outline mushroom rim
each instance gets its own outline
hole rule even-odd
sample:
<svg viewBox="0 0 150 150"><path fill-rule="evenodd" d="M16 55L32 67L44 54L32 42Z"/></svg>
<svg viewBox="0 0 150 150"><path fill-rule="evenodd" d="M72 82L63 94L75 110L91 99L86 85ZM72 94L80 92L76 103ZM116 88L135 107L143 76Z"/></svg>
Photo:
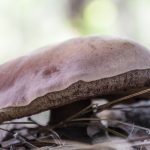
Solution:
<svg viewBox="0 0 150 150"><path fill-rule="evenodd" d="M114 76L108 78L104 78L88 82L80 80L72 84L68 87L60 91L56 91L37 98L35 99L29 104L25 106L15 107L9 107L0 109L0 123L14 119L16 119L28 116L44 111L58 107L81 100L85 100L86 98L99 97L104 97L109 94L110 95L115 93L115 91L123 91L121 92L130 91L134 92L133 91L137 92L139 91L150 87L150 68L148 69L137 69L133 70Z"/></svg>

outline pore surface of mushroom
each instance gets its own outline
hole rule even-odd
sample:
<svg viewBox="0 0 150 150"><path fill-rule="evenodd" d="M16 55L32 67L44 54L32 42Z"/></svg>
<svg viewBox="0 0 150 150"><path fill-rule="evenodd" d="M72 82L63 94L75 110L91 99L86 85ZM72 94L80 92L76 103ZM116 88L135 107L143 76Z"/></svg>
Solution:
<svg viewBox="0 0 150 150"><path fill-rule="evenodd" d="M38 112L70 103L83 99L89 98L90 97L103 96L114 93L115 91L136 90L143 89L150 86L149 82L150 80L150 51L144 47L133 41L121 38L92 36L94 37L85 37L72 39L50 48L48 46L41 51L24 56L1 65L0 66L0 122L33 114Z"/></svg>

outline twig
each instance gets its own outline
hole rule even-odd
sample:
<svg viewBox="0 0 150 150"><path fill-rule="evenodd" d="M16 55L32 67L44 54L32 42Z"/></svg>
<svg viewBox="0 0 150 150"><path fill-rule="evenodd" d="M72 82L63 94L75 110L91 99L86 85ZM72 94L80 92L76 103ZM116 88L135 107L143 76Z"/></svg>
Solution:
<svg viewBox="0 0 150 150"><path fill-rule="evenodd" d="M66 123L77 117L81 115L86 111L92 107L92 104L88 106L83 109L75 114L69 117L63 121L62 121L55 125L49 128L52 129L62 126Z"/></svg>
<svg viewBox="0 0 150 150"><path fill-rule="evenodd" d="M111 108L108 109L112 110L123 110L126 109L124 110L128 109L132 109L130 110L137 109L146 108L150 108L150 105L143 105L139 106L129 106L123 107Z"/></svg>
<svg viewBox="0 0 150 150"><path fill-rule="evenodd" d="M32 122L5 122L0 125L13 124L36 124Z"/></svg>
<svg viewBox="0 0 150 150"><path fill-rule="evenodd" d="M150 88L147 89L127 96L125 96L120 98L107 103L99 106L97 106L97 110L100 112L104 110L108 109L117 104L119 104L129 99L137 96L140 95L150 92ZM64 125L64 124L73 119L80 116L82 113L82 115L89 112L93 111L92 106L93 106L92 104L88 106L83 109L77 113L67 118L66 120L62 121L55 125L49 128L53 129L56 128L57 128Z"/></svg>
<svg viewBox="0 0 150 150"><path fill-rule="evenodd" d="M12 134L10 135L17 139L21 142L26 143L28 145L33 147L34 148L38 148L38 147L32 144L28 141L29 140L24 137L20 135L19 134L12 131L10 131L6 129L0 128L0 130L2 130L8 132L10 134Z"/></svg>
<svg viewBox="0 0 150 150"><path fill-rule="evenodd" d="M51 132L52 133L52 137L54 140L56 144L60 145L64 145L61 140L61 139L57 133L52 129L47 126L43 126L39 124L31 118L29 117L28 119L33 122L33 123L38 125L38 126L47 130ZM37 141L39 141L38 138Z"/></svg>
<svg viewBox="0 0 150 150"><path fill-rule="evenodd" d="M144 94L150 92L150 88L147 89L136 93L126 96L122 97L118 99L112 101L108 103L98 106L98 108L97 108L99 112L112 107L113 106L117 104L119 104L125 101L130 99L131 98Z"/></svg>
<svg viewBox="0 0 150 150"><path fill-rule="evenodd" d="M97 121L104 120L111 121L125 125L131 127L133 127L133 124L121 121L117 120L108 119L104 118L105 119L101 118L102 119L96 118L78 118L80 119L75 119L71 120L72 122L77 121ZM137 126L139 125L134 125L134 128L137 128L142 130L149 131L150 129L145 127Z"/></svg>

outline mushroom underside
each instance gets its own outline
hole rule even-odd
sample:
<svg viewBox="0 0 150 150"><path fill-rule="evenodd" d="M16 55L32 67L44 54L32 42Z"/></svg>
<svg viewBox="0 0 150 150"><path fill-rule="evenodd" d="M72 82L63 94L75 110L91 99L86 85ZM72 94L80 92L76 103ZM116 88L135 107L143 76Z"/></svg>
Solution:
<svg viewBox="0 0 150 150"><path fill-rule="evenodd" d="M108 100L112 100L119 97L123 96L140 91L146 89L150 87L150 69L145 69L143 70L135 70L124 73L113 77L101 79L89 82L79 81L71 85L67 88L63 90L50 93L44 96L40 97L39 97L32 102L28 105L19 107L13 107L5 108L0 110L0 123L14 119L32 115L41 112L45 110L51 109L75 102L75 101L86 100L95 97L107 98ZM142 98L146 98L146 99L150 97L148 94L141 95Z"/></svg>

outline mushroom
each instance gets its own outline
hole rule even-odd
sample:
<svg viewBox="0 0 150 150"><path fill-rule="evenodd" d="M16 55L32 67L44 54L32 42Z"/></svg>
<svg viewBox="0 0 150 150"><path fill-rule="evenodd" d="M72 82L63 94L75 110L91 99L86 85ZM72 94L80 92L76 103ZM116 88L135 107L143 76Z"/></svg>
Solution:
<svg viewBox="0 0 150 150"><path fill-rule="evenodd" d="M75 102L88 99L94 97L104 97L118 94L120 96L138 91L150 87L150 51L146 48L131 40L106 36L98 37L100 36L92 36L90 37L82 37L69 40L51 48L47 47L36 53L32 53L29 55L24 56L1 65L0 66L0 122L6 121L31 115L46 110L51 109Z"/></svg>

